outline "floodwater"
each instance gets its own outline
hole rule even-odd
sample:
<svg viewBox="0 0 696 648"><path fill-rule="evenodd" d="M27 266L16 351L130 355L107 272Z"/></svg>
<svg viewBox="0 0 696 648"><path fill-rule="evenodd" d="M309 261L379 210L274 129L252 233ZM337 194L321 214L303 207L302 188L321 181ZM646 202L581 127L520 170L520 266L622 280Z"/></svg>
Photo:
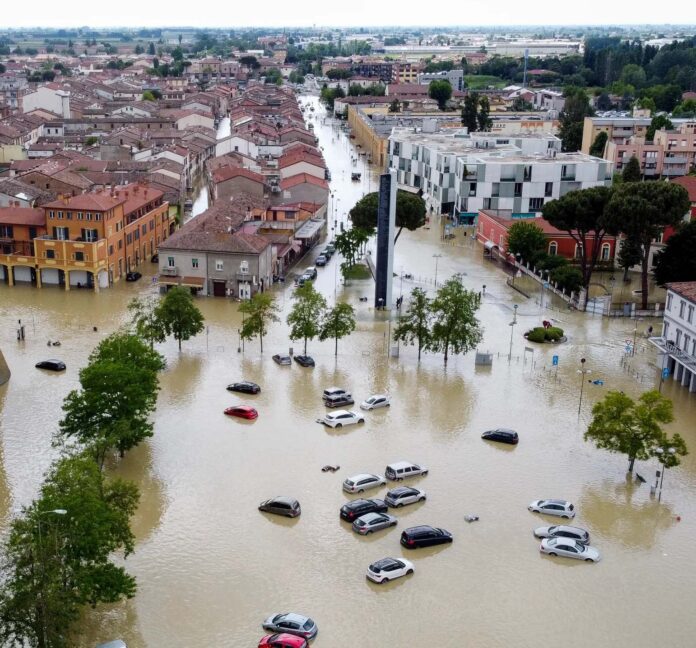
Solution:
<svg viewBox="0 0 696 648"><path fill-rule="evenodd" d="M593 404L612 388L635 396L658 383L654 351L641 336L652 321L637 322L637 354L626 359L625 343L633 337L635 322L569 312L546 294L543 307L506 287L504 272L461 235L454 247L441 244L437 222L430 229L402 234L396 246L395 272L412 274L425 289L433 290L436 261L438 282L458 271L473 290L487 289L479 314L486 332L480 348L493 353L493 367L475 368L473 354L452 358L445 369L440 356L426 355L418 365L414 348L401 346L399 359L387 357L388 319L358 297L372 295L371 282L336 285L336 257L320 271L317 286L332 303L335 294L356 306L358 327L333 356L333 342L308 344L317 368L278 367L270 356L291 346L284 323L272 326L261 354L256 340L239 352L237 304L214 298L199 299L208 329L178 351L173 340L159 347L167 359L156 413L154 437L109 469L138 483L143 497L133 524L139 543L125 565L138 579L138 596L125 604L100 607L85 618L80 647L119 637L131 648L250 647L262 636L261 621L274 612L295 611L312 616L318 624L317 648L396 645L495 648L535 648L548 638L570 647L693 647L696 623L689 604L696 590L693 540L696 530L696 396L667 380L662 392L674 399L676 420L668 429L682 434L693 451L680 467L667 471L661 504L649 497L657 463L638 461L637 470L649 483L626 480L626 458L600 451L582 440ZM139 282L99 292L0 286L0 343L14 374L0 392L0 521L5 527L15 508L30 501L56 452L51 446L64 396L74 387L91 347L126 320L125 305L135 295L154 293L151 268ZM413 484L426 490L427 502L399 510L397 528L358 538L337 514L347 498L340 488L344 478L359 471L382 472L387 463L403 459L426 464L431 472ZM531 499L560 496L576 503L578 525L588 529L604 560L595 565L540 556L532 528L554 522L526 511ZM358 401L375 392L389 392L391 409L366 413L366 424L332 432L314 421L324 413L320 390L333 384L350 388ZM319 117L316 127L332 172L339 217L368 189L367 182L350 183L351 142ZM398 545L401 529L418 524L441 526L455 534L452 546L407 552ZM383 587L367 583L364 572L370 562L389 555L414 560L416 574ZM523 331L550 317L565 329L569 341L559 346L534 348L525 361ZM262 499L282 494L301 500L302 518L290 521L261 514L255 509ZM480 432L495 426L513 426L521 436L515 448L482 442ZM255 405L261 415L253 424L225 418L223 408L237 401ZM258 382L264 391L257 397L229 395L225 384L243 378ZM63 358L69 367L63 375L43 373L32 366L46 356ZM285 317L292 301L290 281L276 292ZM586 383L577 372L584 356L590 379L603 379L603 386ZM408 294L416 282L398 277L394 292ZM16 320L22 318L28 339L19 345L15 339ZM341 465L337 473L322 473L324 464ZM514 303L518 305L518 325L510 327ZM467 524L466 514L477 514L481 521ZM61 347L47 348L48 340L61 340ZM384 497L386 487L369 493Z"/></svg>

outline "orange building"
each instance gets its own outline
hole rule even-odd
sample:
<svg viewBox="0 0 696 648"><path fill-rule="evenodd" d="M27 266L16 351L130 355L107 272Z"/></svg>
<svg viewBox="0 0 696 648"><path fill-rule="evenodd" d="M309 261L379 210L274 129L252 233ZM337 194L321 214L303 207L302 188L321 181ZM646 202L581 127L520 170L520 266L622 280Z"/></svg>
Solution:
<svg viewBox="0 0 696 648"><path fill-rule="evenodd" d="M33 239L46 234L44 209L20 207L18 204L7 207L0 208L0 279L5 279L12 285L15 279L29 281L34 281L36 277L36 271L34 265L34 248Z"/></svg>
<svg viewBox="0 0 696 648"><path fill-rule="evenodd" d="M158 246L176 227L175 221L169 214L169 203L163 199L163 192L140 184L134 184L97 192L62 198L43 206L43 230L33 238L33 254L19 255L15 253L1 256L3 274L9 284L13 284L15 279L33 281L40 288L44 283L63 285L67 291L72 287L90 287L97 291L114 283L155 254ZM31 268L30 276L26 276L20 267Z"/></svg>

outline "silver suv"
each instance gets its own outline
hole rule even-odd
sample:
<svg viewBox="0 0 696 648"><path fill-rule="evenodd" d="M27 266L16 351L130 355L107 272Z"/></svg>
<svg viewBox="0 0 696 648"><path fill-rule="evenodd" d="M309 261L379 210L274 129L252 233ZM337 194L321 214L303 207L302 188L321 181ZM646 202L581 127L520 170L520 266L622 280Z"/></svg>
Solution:
<svg viewBox="0 0 696 648"><path fill-rule="evenodd" d="M545 500L538 500L534 501L528 506L528 510L535 513L540 513L562 517L568 519L575 517L575 508L573 504L564 500L554 499L549 499Z"/></svg>

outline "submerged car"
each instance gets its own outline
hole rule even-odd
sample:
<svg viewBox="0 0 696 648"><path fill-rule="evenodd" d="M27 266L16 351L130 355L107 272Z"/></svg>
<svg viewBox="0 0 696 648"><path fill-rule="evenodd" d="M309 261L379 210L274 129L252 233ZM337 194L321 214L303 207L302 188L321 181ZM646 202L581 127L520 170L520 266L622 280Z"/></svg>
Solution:
<svg viewBox="0 0 696 648"><path fill-rule="evenodd" d="M326 426L334 428L340 428L346 425L359 424L364 423L364 417L353 411L345 410L337 410L337 411L326 414L323 420L323 422Z"/></svg>
<svg viewBox="0 0 696 648"><path fill-rule="evenodd" d="M353 395L346 393L335 395L324 399L324 405L328 408L334 408L343 407L354 404Z"/></svg>
<svg viewBox="0 0 696 648"><path fill-rule="evenodd" d="M367 535L379 530L391 527L396 526L398 522L397 518L389 514L373 512L364 515L352 522L352 530L361 535Z"/></svg>
<svg viewBox="0 0 696 648"><path fill-rule="evenodd" d="M255 383L247 381L243 381L241 382L233 383L227 386L227 390L232 392L236 392L250 394L258 394L261 390L260 386Z"/></svg>
<svg viewBox="0 0 696 648"><path fill-rule="evenodd" d="M497 428L499 429L490 430L483 433L481 438L485 440L495 441L508 444L515 445L519 442L519 437L516 431L504 428Z"/></svg>
<svg viewBox="0 0 696 648"><path fill-rule="evenodd" d="M311 639L315 637L318 631L316 624L311 618L295 613L280 613L267 618L262 625L264 629L269 631L287 633L303 637L306 639Z"/></svg>
<svg viewBox="0 0 696 648"><path fill-rule="evenodd" d="M321 254L316 258L315 263L317 267L321 267L326 266L327 262L327 257L323 254Z"/></svg>
<svg viewBox="0 0 696 648"><path fill-rule="evenodd" d="M425 491L415 488L404 486L389 490L385 498L385 502L391 507L401 507L410 504L427 500Z"/></svg>
<svg viewBox="0 0 696 648"><path fill-rule="evenodd" d="M568 538L555 537L543 539L540 546L540 552L553 556L567 557L582 560L589 562L597 562L601 559L601 555L599 551L593 547L589 546Z"/></svg>
<svg viewBox="0 0 696 648"><path fill-rule="evenodd" d="M359 474L348 478L343 483L343 490L350 493L361 493L366 490L384 485L386 484L386 480L382 476L373 474Z"/></svg>
<svg viewBox="0 0 696 648"><path fill-rule="evenodd" d="M528 510L535 513L540 513L562 517L568 519L575 517L575 508L573 504L564 500L554 499L548 499L546 500L538 500L534 501L529 505Z"/></svg>
<svg viewBox="0 0 696 648"><path fill-rule="evenodd" d="M366 574L367 578L377 583L383 583L414 573L413 563L403 558L399 559L388 557L372 563L368 568Z"/></svg>
<svg viewBox="0 0 696 648"><path fill-rule="evenodd" d="M379 394L370 396L361 403L360 408L364 410L372 410L384 407L390 407L390 401L389 396L382 394Z"/></svg>
<svg viewBox="0 0 696 648"><path fill-rule="evenodd" d="M36 363L35 367L40 369L44 369L56 372L65 371L66 367L65 363L59 360L55 359L49 359Z"/></svg>
<svg viewBox="0 0 696 648"><path fill-rule="evenodd" d="M340 519L351 522L365 514L375 512L386 512L388 508L387 504L382 499L357 499L343 505L340 510Z"/></svg>
<svg viewBox="0 0 696 648"><path fill-rule="evenodd" d="M129 282L134 282L139 280L142 276L143 275L139 272L136 271L132 272L128 272L126 275L126 281Z"/></svg>
<svg viewBox="0 0 696 648"><path fill-rule="evenodd" d="M589 532L584 529L578 527L563 525L556 525L552 526L537 527L534 531L534 536L541 539L548 538L560 537L574 540L582 544L589 544L590 540Z"/></svg>
<svg viewBox="0 0 696 648"><path fill-rule="evenodd" d="M252 407L244 405L237 405L225 409L224 412L227 416L229 416L246 419L247 420L254 420L258 418L258 413L256 409Z"/></svg>
<svg viewBox="0 0 696 648"><path fill-rule="evenodd" d="M404 530L401 535L400 542L405 548L412 549L438 545L443 544L452 543L453 539L452 534L444 529L425 525L421 526L413 527Z"/></svg>
<svg viewBox="0 0 696 648"><path fill-rule="evenodd" d="M272 356L273 361L280 365L285 366L290 366L292 362L289 355L281 354L276 354Z"/></svg>
<svg viewBox="0 0 696 648"><path fill-rule="evenodd" d="M325 400L342 395L350 395L346 389L339 387L334 386L329 388L325 389L322 394L322 399Z"/></svg>
<svg viewBox="0 0 696 648"><path fill-rule="evenodd" d="M288 497L279 496L274 498L266 500L259 505L258 510L264 512L292 518L300 516L301 512L300 503L296 499Z"/></svg>
<svg viewBox="0 0 696 648"><path fill-rule="evenodd" d="M315 363L314 359L310 356L306 355L297 355L293 357L297 363L304 367L314 367Z"/></svg>
<svg viewBox="0 0 696 648"><path fill-rule="evenodd" d="M258 644L258 648L308 648L309 645L304 637L294 635L286 633L275 633L277 634L267 635L262 638Z"/></svg>

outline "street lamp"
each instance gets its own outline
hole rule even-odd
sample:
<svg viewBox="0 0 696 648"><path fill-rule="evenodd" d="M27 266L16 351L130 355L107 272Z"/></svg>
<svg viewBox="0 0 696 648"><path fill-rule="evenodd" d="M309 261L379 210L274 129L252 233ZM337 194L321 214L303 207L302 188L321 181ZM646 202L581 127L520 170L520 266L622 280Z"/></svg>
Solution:
<svg viewBox="0 0 696 648"><path fill-rule="evenodd" d="M631 355L633 356L635 355L635 351L637 335L637 332L638 330L636 325L634 328L633 343Z"/></svg>
<svg viewBox="0 0 696 648"><path fill-rule="evenodd" d="M435 258L435 277L434 281L435 289L437 286L437 278L438 264L438 260L443 256L440 254L435 254L434 253L433 258Z"/></svg>
<svg viewBox="0 0 696 648"><path fill-rule="evenodd" d="M672 460L670 457L674 457L676 453L676 449L673 447L658 447L654 448L654 452L657 456L658 460L662 466L662 470L657 472L660 478L658 500L658 502L661 501L661 496L664 476L667 466Z"/></svg>
<svg viewBox="0 0 696 648"><path fill-rule="evenodd" d="M42 543L41 522L41 516L51 514L63 516L67 514L67 510L63 509L53 509L55 510L39 511L36 518L38 531L38 537L39 553L41 557L41 607L42 625L43 645L48 647L48 641L46 623L45 581L45 560Z"/></svg>
<svg viewBox="0 0 696 648"><path fill-rule="evenodd" d="M585 375L591 373L591 370L585 369L585 365L586 359L582 357L580 361L581 363L581 369L577 370L580 375L581 373L580 393L578 411L578 417L580 414L584 389Z"/></svg>
<svg viewBox="0 0 696 648"><path fill-rule="evenodd" d="M513 337L514 327L517 322L517 313L518 305L514 303L513 320L508 324L511 328L510 343L508 361L511 362L511 357L513 341Z"/></svg>

